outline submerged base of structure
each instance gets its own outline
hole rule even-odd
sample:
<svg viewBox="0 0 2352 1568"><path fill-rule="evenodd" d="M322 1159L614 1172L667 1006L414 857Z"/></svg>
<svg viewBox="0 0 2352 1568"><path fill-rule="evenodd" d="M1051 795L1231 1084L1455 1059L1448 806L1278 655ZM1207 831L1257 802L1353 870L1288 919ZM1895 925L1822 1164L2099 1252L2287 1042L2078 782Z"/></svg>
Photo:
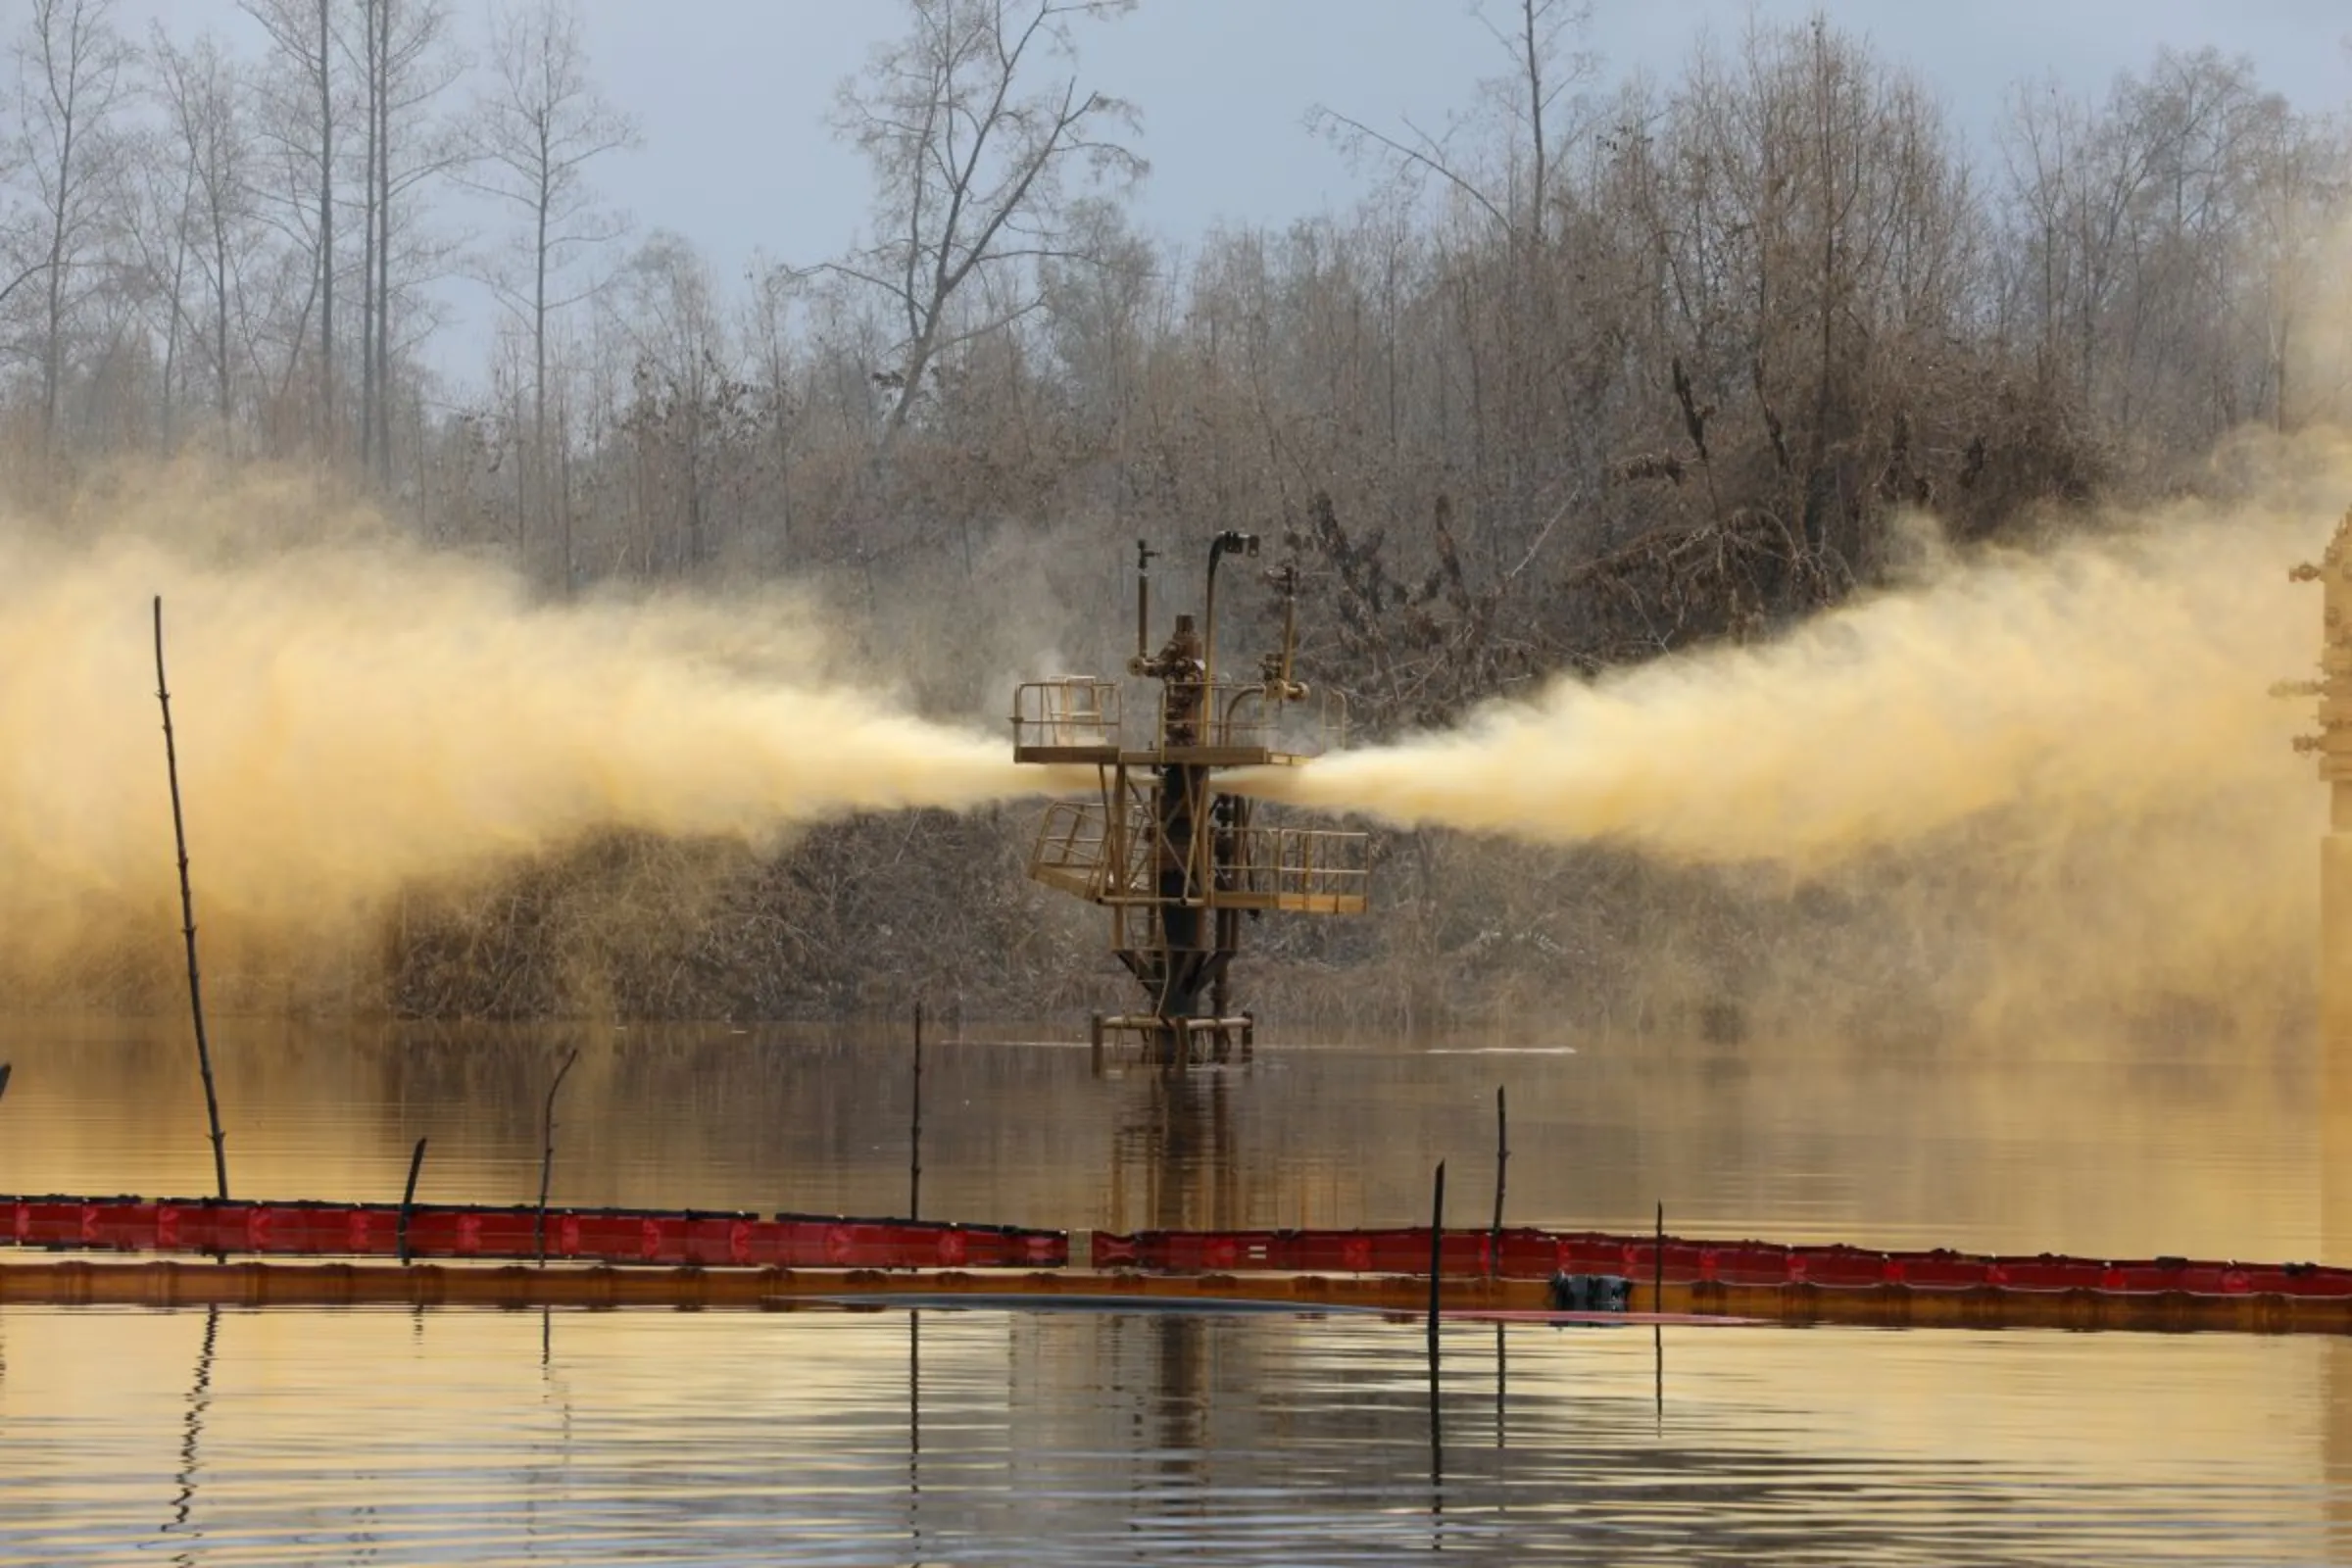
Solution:
<svg viewBox="0 0 2352 1568"><path fill-rule="evenodd" d="M0 1264L0 1304L309 1307L377 1304L602 1308L775 1308L906 1298L920 1306L965 1296L992 1308L1076 1298L1095 1307L1130 1303L1136 1311L1218 1301L1283 1304L1302 1311L1366 1309L1419 1317L1431 1303L1427 1277L1018 1272L656 1268L436 1264L53 1260ZM1690 1320L1979 1329L2006 1328L2340 1334L2352 1332L2352 1300L2265 1294L2218 1297L2181 1292L1936 1290L1897 1284L1852 1287L1635 1281L1627 1306L1634 1319L1659 1312ZM1441 1311L1470 1317L1543 1317L1553 1302L1545 1281L1450 1277L1443 1281Z"/></svg>
<svg viewBox="0 0 2352 1568"><path fill-rule="evenodd" d="M1113 1036L1132 1034L1141 1040L1147 1059L1164 1063L1231 1060L1237 1053L1247 1060L1254 1046L1254 1014L1246 1012L1230 1017L1163 1017L1153 1014L1094 1014L1091 1025L1091 1047L1099 1055Z"/></svg>

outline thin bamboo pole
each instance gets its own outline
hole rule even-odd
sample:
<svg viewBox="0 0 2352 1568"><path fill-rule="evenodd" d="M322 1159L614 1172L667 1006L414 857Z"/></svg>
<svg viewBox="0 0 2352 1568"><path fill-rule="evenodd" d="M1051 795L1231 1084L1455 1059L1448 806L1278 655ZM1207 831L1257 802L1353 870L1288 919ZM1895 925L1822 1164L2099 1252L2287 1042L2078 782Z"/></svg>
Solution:
<svg viewBox="0 0 2352 1568"><path fill-rule="evenodd" d="M543 1118L543 1156L534 1231L534 1244L538 1263L544 1267L546 1253L545 1239L545 1223L555 1144L554 1107L559 1089L579 1055L575 1046L569 1052L555 1077L547 1094Z"/></svg>
<svg viewBox="0 0 2352 1568"><path fill-rule="evenodd" d="M909 1152L909 1192L907 1217L912 1220L920 1218L923 1050L923 1005L918 1000L913 1009L912 1094Z"/></svg>
<svg viewBox="0 0 2352 1568"><path fill-rule="evenodd" d="M1439 1348L1440 1317L1442 1303L1444 1212L1445 1206L1446 1163L1440 1160L1436 1168L1433 1186L1433 1206L1431 1226L1431 1254L1427 1321L1428 1348L1434 1370Z"/></svg>
<svg viewBox="0 0 2352 1568"><path fill-rule="evenodd" d="M165 665L163 604L159 594L153 601L154 645L159 703L161 707L174 832L191 1010L216 1172L217 1197L224 1202L229 1199L222 1133L203 1009L197 941L183 812L176 767L176 750Z"/></svg>
<svg viewBox="0 0 2352 1568"><path fill-rule="evenodd" d="M1499 1272L1499 1256L1505 1199L1507 1161L1510 1153L1507 1141L1507 1109L1504 1086L1498 1086L1496 1092L1496 1159L1494 1206L1488 1259L1488 1272L1492 1277Z"/></svg>
<svg viewBox="0 0 2352 1568"><path fill-rule="evenodd" d="M427 1145L426 1137L419 1137L415 1146L409 1167L397 1223L397 1250L399 1260L405 1264L410 1260L409 1238L415 1196Z"/></svg>

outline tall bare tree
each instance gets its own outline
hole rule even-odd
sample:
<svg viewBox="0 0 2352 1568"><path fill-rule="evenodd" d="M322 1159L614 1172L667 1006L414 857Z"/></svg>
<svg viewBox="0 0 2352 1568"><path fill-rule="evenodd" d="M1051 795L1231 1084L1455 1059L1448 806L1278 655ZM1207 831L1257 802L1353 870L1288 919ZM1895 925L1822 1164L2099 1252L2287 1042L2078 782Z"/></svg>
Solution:
<svg viewBox="0 0 2352 1568"><path fill-rule="evenodd" d="M544 494L551 458L548 440L548 368L551 327L564 312L590 298L605 279L583 273L597 252L627 232L626 216L601 203L588 177L599 158L639 145L639 127L599 91L589 76L587 51L576 7L567 0L522 0L495 12L492 30L492 85L476 100L467 128L464 183L507 207L520 220L509 244L483 262L480 272L500 304L526 331L530 346L530 452L516 469L523 516L547 509ZM563 577L568 584L573 567L567 502L557 498Z"/></svg>
<svg viewBox="0 0 2352 1568"><path fill-rule="evenodd" d="M1405 173L1432 176L1523 246L1541 248L1549 225L1551 200L1570 146L1587 125L1566 97L1590 81L1596 65L1592 54L1575 43L1591 26L1590 0L1511 0L1499 7L1480 1L1470 13L1504 54L1508 68L1479 83L1486 116L1455 119L1440 131L1404 122L1396 131L1385 130L1326 105L1309 110L1309 122L1354 152L1384 156ZM1501 126L1499 168L1490 129Z"/></svg>
<svg viewBox="0 0 2352 1568"><path fill-rule="evenodd" d="M20 83L19 154L38 202L38 252L28 265L37 267L45 285L39 334L42 433L55 436L73 315L81 298L83 266L113 211L121 177L122 142L114 117L128 91L133 50L113 24L112 0L34 0L16 47Z"/></svg>
<svg viewBox="0 0 2352 1568"><path fill-rule="evenodd" d="M875 179L875 237L868 247L833 268L882 292L903 332L880 447L886 455L902 434L941 353L1019 319L1037 307L1036 263L1074 258L1071 200L1092 192L1124 190L1148 170L1130 142L1140 121L1132 104L1081 84L1071 24L1125 15L1136 0L904 0L910 27L904 36L878 48L863 74L840 83L833 120L836 133L865 154Z"/></svg>
<svg viewBox="0 0 2352 1568"><path fill-rule="evenodd" d="M1502 56L1502 69L1477 83L1477 107L1434 130L1407 121L1388 130L1325 105L1310 110L1308 121L1350 154L1390 165L1408 194L1433 186L1450 216L1447 267L1454 273L1457 335L1478 439L1469 480L1470 520L1490 571L1500 574L1535 542L1547 537L1534 518L1555 506L1559 464L1545 459L1544 435L1570 424L1567 394L1575 379L1567 351L1578 335L1567 317L1590 306L1590 289L1563 286L1581 269L1555 255L1576 193L1567 180L1572 156L1596 120L1585 98L1596 62L1584 42L1592 8L1579 0L1479 0L1469 11Z"/></svg>
<svg viewBox="0 0 2352 1568"><path fill-rule="evenodd" d="M188 324L212 382L211 399L219 435L225 444L235 423L235 368L242 356L231 340L242 311L242 278L248 263L267 249L257 217L255 192L260 181L248 122L249 86L244 70L209 32L185 46L173 43L159 27L150 47L153 90L164 116L167 152L178 169L180 189L167 305L173 318L173 343L166 364L176 359L177 326ZM182 277L191 263L202 287L201 316L190 310Z"/></svg>
<svg viewBox="0 0 2352 1568"><path fill-rule="evenodd" d="M280 188L289 231L298 233L310 256L312 287L302 313L306 318L315 303L318 320L315 439L321 451L331 453L338 447L335 288L338 259L335 231L337 189L336 134L343 107L337 95L336 0L238 0L272 41L275 71L269 132L291 178ZM286 376L289 386L299 368L299 334L290 346Z"/></svg>
<svg viewBox="0 0 2352 1568"><path fill-rule="evenodd" d="M382 479L390 478L393 341L392 322L405 291L424 280L441 265L446 249L420 236L407 201L419 186L449 172L465 155L457 125L432 115L436 101L457 81L465 63L451 42L451 15L444 0L357 0L356 14L341 39L344 56L357 76L365 121L362 211L365 226L362 260L362 463Z"/></svg>

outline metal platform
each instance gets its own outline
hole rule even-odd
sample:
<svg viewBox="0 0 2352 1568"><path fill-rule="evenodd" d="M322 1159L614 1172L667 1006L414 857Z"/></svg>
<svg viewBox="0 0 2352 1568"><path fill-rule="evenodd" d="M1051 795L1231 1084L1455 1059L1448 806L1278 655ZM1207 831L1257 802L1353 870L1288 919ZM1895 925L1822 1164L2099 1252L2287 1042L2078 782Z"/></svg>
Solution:
<svg viewBox="0 0 2352 1568"><path fill-rule="evenodd" d="M1369 908L1370 839L1366 833L1263 820L1259 800L1219 788L1219 776L1237 768L1297 767L1345 740L1347 705L1295 679L1297 569L1288 566L1265 575L1280 595L1284 629L1279 649L1257 661L1254 677L1220 677L1216 661L1216 572L1222 557L1257 554L1256 538L1228 529L1209 542L1202 621L1179 613L1170 638L1154 653L1150 644L1151 550L1139 543L1137 642L1128 676L1157 683L1156 701L1130 706L1120 680L1068 674L1017 686L1011 717L1014 760L1022 763L1093 766L1093 798L1054 802L1041 820L1027 868L1033 879L1111 911L1111 950L1148 994L1151 1011L1095 1018L1095 1046L1108 1033L1135 1032L1152 1055L1171 1062L1226 1054L1254 1031L1251 1016L1231 1004L1229 970L1240 945L1244 917L1273 912L1321 915L1358 914Z"/></svg>

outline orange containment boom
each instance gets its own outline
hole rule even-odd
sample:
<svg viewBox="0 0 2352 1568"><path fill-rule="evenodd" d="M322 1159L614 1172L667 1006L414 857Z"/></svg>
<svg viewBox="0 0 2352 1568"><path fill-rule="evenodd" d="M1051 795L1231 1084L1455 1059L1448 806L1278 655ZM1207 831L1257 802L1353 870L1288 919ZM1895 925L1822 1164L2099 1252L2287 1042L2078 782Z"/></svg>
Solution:
<svg viewBox="0 0 2352 1568"><path fill-rule="evenodd" d="M547 1268L496 1266L537 1255L539 1214L531 1207L418 1205L407 1212L409 1255L458 1262L399 1265L400 1206L50 1197L0 1199L0 1244L73 1251L168 1251L259 1255L257 1262L35 1260L0 1266L0 1302L260 1305L392 1301L421 1304L768 1306L835 1297L956 1294L1131 1300L1139 1311L1181 1298L1415 1312L1429 1305L1429 1229L1099 1233L1092 1238L1091 1270L1072 1272L1066 1232L899 1220L623 1209L549 1210L545 1225ZM1907 1251L1516 1229L1446 1231L1440 1239L1442 1310L1450 1313L1544 1312L1555 1277L1624 1279L1631 1310L1796 1323L1837 1322L1904 1326L2352 1333L2352 1269L2163 1257L2134 1260Z"/></svg>
<svg viewBox="0 0 2352 1568"><path fill-rule="evenodd" d="M546 1210L520 1206L369 1204L48 1196L0 1198L0 1245L76 1250L311 1256L531 1259L676 1266L822 1268L1048 1268L1067 1265L1070 1246L1065 1232L989 1225L783 1214L763 1219L747 1212L610 1208Z"/></svg>
<svg viewBox="0 0 2352 1568"><path fill-rule="evenodd" d="M311 1307L362 1304L777 1309L798 1306L876 1305L887 1297L934 1306L947 1297L969 1296L977 1306L1004 1309L1012 1298L1082 1299L1097 1310L1110 1298L1143 1312L1214 1301L1280 1304L1307 1313L1368 1308L1419 1319L1430 1299L1426 1276L1217 1273L1186 1276L1126 1273L833 1270L390 1262L105 1260L54 1258L0 1265L0 1304ZM1629 1323L1655 1309L1690 1322L1845 1323L1885 1327L2352 1333L2352 1299L2268 1295L2207 1296L2176 1291L2132 1294L2094 1290L1919 1289L1900 1283L1843 1287L1670 1282L1655 1296L1648 1281L1630 1292ZM1548 1285L1535 1280L1448 1276L1441 1284L1444 1313L1480 1322L1500 1313L1551 1320Z"/></svg>
<svg viewBox="0 0 2352 1568"><path fill-rule="evenodd" d="M2122 1261L2061 1255L1969 1254L1946 1250L1882 1251L1841 1245L1792 1246L1754 1241L1723 1241L1514 1228L1495 1232L1448 1230L1442 1240L1442 1268L1447 1274L1491 1274L1513 1279L1546 1279L1554 1275L1620 1275L1638 1283L1753 1287L1807 1285L1836 1289L1903 1285L1916 1290L2051 1292L2085 1290L2127 1295L2180 1293L2217 1296L2277 1295L2352 1304L2352 1270L2308 1263L2264 1264L2167 1257ZM1125 1235L1099 1233L1093 1238L1093 1264L1166 1273L1246 1272L1427 1273L1431 1240L1427 1227L1378 1230L1151 1231Z"/></svg>

